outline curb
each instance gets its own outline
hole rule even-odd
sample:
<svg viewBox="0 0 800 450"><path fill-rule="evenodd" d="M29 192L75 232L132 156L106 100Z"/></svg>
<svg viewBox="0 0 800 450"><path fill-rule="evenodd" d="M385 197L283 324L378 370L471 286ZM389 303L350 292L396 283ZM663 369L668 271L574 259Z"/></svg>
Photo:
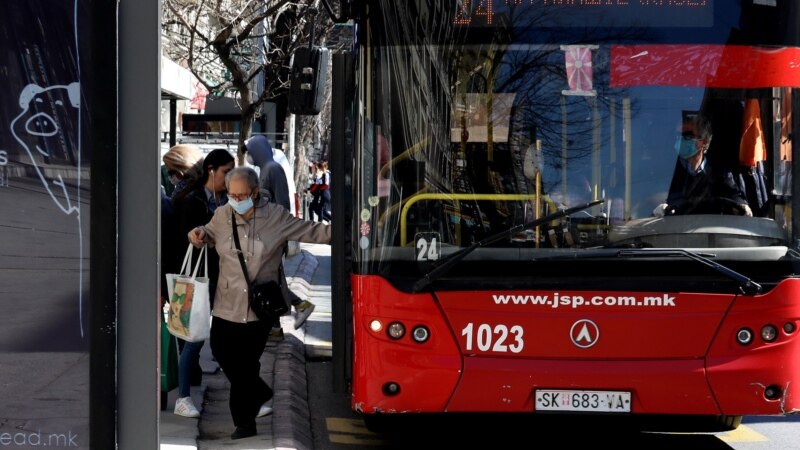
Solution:
<svg viewBox="0 0 800 450"><path fill-rule="evenodd" d="M308 405L308 397L307 376L305 366L305 350L303 329L295 330L293 317L289 315L280 319L284 330L284 340L274 347L276 353L273 379L275 395L274 399L273 438L276 449L313 450L313 438L310 411ZM311 283L314 272L319 264L315 256L306 250L301 250L298 254L300 260L291 276L287 272L287 280L290 289L303 300L310 299ZM266 351L272 351L269 346Z"/></svg>
<svg viewBox="0 0 800 450"><path fill-rule="evenodd" d="M313 436L311 426L311 417L308 405L308 394L307 379L305 367L305 349L300 336L293 330L287 334L284 323L285 338L275 349L276 354L274 372L274 384L275 396L273 402L274 411L273 426L273 441L277 449L313 450ZM288 327L293 328L293 324Z"/></svg>

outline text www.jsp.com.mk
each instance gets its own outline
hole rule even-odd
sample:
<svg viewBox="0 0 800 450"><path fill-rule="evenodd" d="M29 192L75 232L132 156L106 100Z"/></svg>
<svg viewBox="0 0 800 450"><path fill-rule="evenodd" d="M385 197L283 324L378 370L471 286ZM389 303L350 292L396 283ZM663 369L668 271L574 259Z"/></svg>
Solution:
<svg viewBox="0 0 800 450"><path fill-rule="evenodd" d="M631 296L597 295L593 296L571 295L560 295L556 292L552 296L548 295L491 295L496 305L506 304L540 306L548 306L554 309L561 306L575 308L586 306L617 306L640 307L675 307L675 297L665 293L660 296Z"/></svg>

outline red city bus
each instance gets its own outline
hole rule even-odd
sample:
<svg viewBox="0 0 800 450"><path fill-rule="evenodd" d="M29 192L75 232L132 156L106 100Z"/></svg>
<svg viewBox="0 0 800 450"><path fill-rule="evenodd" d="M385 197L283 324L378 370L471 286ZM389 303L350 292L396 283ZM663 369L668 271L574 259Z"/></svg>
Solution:
<svg viewBox="0 0 800 450"><path fill-rule="evenodd" d="M334 55L334 139L335 217L345 244L351 310L333 322L352 340L344 354L353 407L372 426L403 413L568 413L689 418L719 430L736 428L744 415L784 415L799 411L792 389L800 383L798 328L800 324L800 224L794 210L793 163L798 122L791 114L800 100L800 14L794 2L713 0L551 1L547 0L415 1L376 0L351 4L356 31L352 53Z"/></svg>

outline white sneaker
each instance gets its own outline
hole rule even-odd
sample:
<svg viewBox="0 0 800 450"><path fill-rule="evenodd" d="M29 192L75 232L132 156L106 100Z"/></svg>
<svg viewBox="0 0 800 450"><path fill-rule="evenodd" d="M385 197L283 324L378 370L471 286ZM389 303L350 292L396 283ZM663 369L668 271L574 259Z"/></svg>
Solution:
<svg viewBox="0 0 800 450"><path fill-rule="evenodd" d="M273 413L273 409L265 403L261 406L259 411L256 417L263 417L269 415Z"/></svg>
<svg viewBox="0 0 800 450"><path fill-rule="evenodd" d="M315 305L306 300L295 306L296 314L294 325L294 329L299 329L304 323L310 315L315 309Z"/></svg>
<svg viewBox="0 0 800 450"><path fill-rule="evenodd" d="M191 397L183 397L177 399L174 410L174 414L179 415L184 417L195 418L200 417L200 412L195 406L192 401Z"/></svg>

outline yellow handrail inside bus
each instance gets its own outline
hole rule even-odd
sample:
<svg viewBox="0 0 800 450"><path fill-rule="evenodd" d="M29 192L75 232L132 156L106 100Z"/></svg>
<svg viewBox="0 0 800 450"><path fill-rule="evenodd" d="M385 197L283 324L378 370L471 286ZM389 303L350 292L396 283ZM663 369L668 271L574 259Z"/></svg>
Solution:
<svg viewBox="0 0 800 450"><path fill-rule="evenodd" d="M378 221L378 226L382 228L383 224L388 216L393 213L400 209L400 207L409 199L405 199L398 202L387 208L380 217ZM421 189L415 193L408 198L413 198L414 196L422 194L428 192L428 186L426 186Z"/></svg>
<svg viewBox="0 0 800 450"><path fill-rule="evenodd" d="M402 208L400 227L401 246L405 246L408 242L406 237L407 229L406 218L408 211L412 205L419 201L430 200L451 200L455 201L460 200L473 200L478 201L482 200L495 201L531 201L536 199L536 194L471 194L465 193L461 194L455 193L424 193L422 194L416 194L406 200Z"/></svg>

